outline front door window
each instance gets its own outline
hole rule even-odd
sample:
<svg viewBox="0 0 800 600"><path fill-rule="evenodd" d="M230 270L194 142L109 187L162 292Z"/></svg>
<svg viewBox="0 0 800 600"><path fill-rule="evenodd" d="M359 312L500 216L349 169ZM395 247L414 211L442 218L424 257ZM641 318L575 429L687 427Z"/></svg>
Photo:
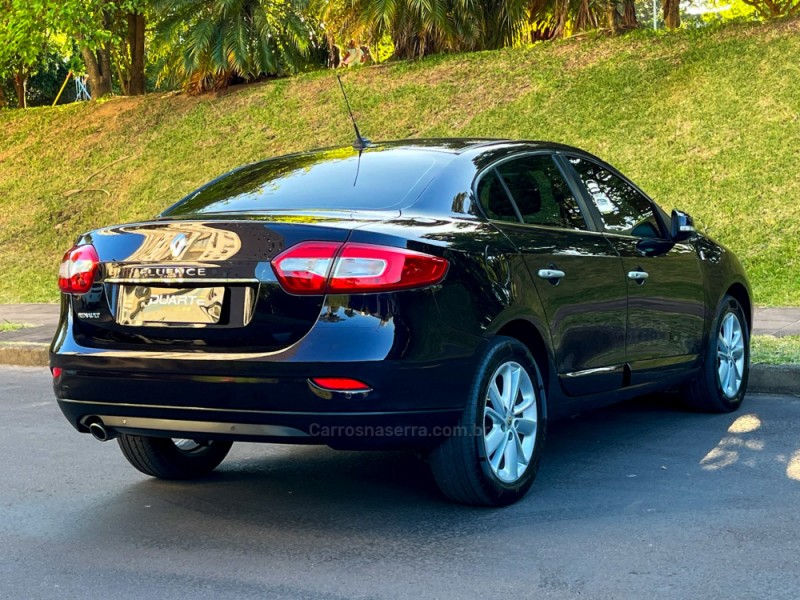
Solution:
<svg viewBox="0 0 800 600"><path fill-rule="evenodd" d="M568 159L582 179L592 201L597 209L606 232L642 238L664 238L665 234L651 202L644 196L626 182L601 166L587 160L572 157Z"/></svg>

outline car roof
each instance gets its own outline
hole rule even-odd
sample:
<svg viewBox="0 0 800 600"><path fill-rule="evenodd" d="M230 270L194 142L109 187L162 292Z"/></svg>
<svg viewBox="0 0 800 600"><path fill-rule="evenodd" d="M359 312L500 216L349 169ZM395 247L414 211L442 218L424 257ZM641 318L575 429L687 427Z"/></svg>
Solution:
<svg viewBox="0 0 800 600"><path fill-rule="evenodd" d="M532 151L582 151L552 142L477 138L428 138L398 140L370 143L366 147L346 146L316 149L274 157L246 165L224 174L195 191L161 213L160 217L180 217L221 212L288 210L297 204L320 210L346 206L351 209L370 210L402 210L416 203L425 189L447 197L464 190L464 185L473 180L476 169L505 156ZM452 184L458 189L451 193L449 189Z"/></svg>
<svg viewBox="0 0 800 600"><path fill-rule="evenodd" d="M585 153L582 149L555 142L540 140L516 140L505 138L422 138L418 139L408 139L384 141L370 144L367 148L377 148L384 149L399 148L412 150L448 152L455 154L462 154L470 150L483 149L490 149L497 146L547 150L555 150Z"/></svg>

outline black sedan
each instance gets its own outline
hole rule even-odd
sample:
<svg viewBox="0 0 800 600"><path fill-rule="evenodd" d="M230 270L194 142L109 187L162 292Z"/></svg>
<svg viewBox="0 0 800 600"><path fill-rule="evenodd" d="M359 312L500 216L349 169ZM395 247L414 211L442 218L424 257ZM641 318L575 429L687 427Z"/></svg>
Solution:
<svg viewBox="0 0 800 600"><path fill-rule="evenodd" d="M103 228L82 235L65 255L59 275L63 312L50 352L55 391L61 410L76 429L104 441L115 437L132 466L151 476L176 479L202 476L218 466L236 440L327 445L344 449L414 447L428 450L433 473L444 495L458 502L496 506L515 502L530 488L541 460L547 420L645 393L676 388L694 409L721 413L739 408L747 386L752 302L743 268L732 252L695 231L690 216L674 210L670 216L613 167L584 151L553 143L452 139L403 141L298 153L238 168L198 189L151 221Z"/></svg>

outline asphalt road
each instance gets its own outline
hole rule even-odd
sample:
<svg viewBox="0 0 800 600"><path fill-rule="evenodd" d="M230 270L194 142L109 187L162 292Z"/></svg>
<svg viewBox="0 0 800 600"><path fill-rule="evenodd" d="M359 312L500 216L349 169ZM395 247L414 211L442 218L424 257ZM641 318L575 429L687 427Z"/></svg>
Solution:
<svg viewBox="0 0 800 600"><path fill-rule="evenodd" d="M114 442L102 444L75 432L59 414L45 369L0 369L0 598L20 598L469 598L750 599L799 599L800 589L800 398L752 395L738 414L718 416L688 414L653 398L604 410L551 426L541 471L532 492L520 504L501 510L472 509L449 504L440 498L424 463L408 453L343 453L321 448L238 444L214 476L196 483L159 482L141 475L126 463Z"/></svg>

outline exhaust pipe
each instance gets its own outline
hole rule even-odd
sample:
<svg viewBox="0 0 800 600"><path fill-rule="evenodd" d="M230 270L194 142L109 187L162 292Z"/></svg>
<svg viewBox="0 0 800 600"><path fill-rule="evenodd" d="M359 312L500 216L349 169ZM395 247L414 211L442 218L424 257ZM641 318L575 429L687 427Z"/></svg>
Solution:
<svg viewBox="0 0 800 600"><path fill-rule="evenodd" d="M101 421L95 421L90 423L88 427L90 432L94 438L101 442L108 441L114 438L115 436L113 433L106 429L106 428Z"/></svg>

